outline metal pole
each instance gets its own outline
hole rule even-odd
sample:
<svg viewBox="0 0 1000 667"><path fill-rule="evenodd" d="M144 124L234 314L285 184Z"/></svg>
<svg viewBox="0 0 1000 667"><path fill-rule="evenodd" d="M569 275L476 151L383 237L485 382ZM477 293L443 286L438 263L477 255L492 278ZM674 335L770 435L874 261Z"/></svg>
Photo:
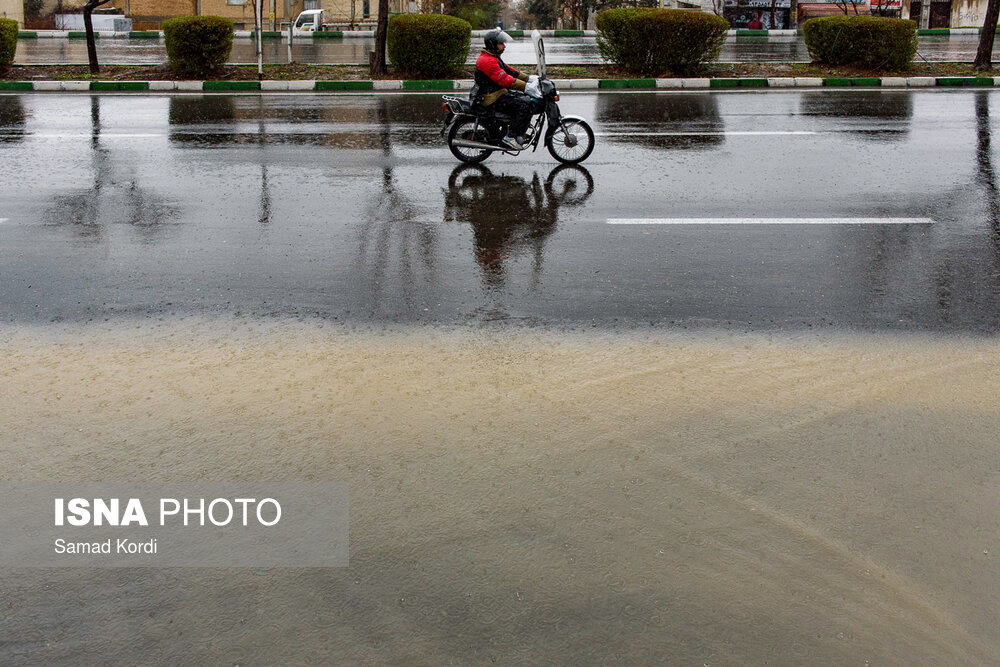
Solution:
<svg viewBox="0 0 1000 667"><path fill-rule="evenodd" d="M287 59L288 63L292 63L292 51L293 41L294 27L295 19L291 18L289 19L288 36Z"/></svg>
<svg viewBox="0 0 1000 667"><path fill-rule="evenodd" d="M262 14L263 0L256 0L255 14L256 30L256 42L258 62L258 76L259 80L263 78L262 43L262 37L261 33L262 29Z"/></svg>

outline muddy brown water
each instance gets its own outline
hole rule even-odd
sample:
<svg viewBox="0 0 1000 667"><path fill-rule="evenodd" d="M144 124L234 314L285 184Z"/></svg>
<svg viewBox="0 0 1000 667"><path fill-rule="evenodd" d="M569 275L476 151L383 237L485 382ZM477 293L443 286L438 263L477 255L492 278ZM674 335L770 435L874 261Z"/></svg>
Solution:
<svg viewBox="0 0 1000 667"><path fill-rule="evenodd" d="M506 328L401 327L377 330L309 322L183 319L157 323L4 327L0 332L0 446L5 480L90 481L349 481L351 490L351 566L331 569L17 569L0 572L0 662L43 664L703 664L996 664L1000 659L996 620L1000 606L1000 469L998 465L1000 346L995 339L895 335L563 332Z"/></svg>

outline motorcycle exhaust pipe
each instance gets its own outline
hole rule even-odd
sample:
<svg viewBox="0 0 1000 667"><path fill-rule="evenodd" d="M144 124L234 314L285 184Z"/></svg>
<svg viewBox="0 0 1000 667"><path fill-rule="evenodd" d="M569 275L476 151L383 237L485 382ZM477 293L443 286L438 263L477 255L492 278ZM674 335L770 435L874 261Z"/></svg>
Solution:
<svg viewBox="0 0 1000 667"><path fill-rule="evenodd" d="M480 142L462 139L455 139L451 142L453 146L464 147L495 151L500 150L505 150L504 148Z"/></svg>

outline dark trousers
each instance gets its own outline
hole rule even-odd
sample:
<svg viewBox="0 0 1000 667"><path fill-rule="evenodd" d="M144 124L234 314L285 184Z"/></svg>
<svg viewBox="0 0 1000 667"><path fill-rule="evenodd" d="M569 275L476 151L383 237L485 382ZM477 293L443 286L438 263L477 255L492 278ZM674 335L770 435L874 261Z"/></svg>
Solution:
<svg viewBox="0 0 1000 667"><path fill-rule="evenodd" d="M534 104L530 96L514 91L510 91L500 96L494 103L494 108L512 117L512 121L508 133L512 137L519 137L525 133L528 127Z"/></svg>

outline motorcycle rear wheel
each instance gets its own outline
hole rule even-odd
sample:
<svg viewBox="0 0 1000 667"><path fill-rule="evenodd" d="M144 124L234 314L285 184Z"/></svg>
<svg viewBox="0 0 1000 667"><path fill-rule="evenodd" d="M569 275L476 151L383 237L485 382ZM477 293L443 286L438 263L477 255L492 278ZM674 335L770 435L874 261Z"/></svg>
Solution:
<svg viewBox="0 0 1000 667"><path fill-rule="evenodd" d="M550 153L555 159L564 164L577 164L585 160L592 153L595 143L594 134L588 123L584 119L563 119L560 125L556 127L551 135L547 138L546 145Z"/></svg>
<svg viewBox="0 0 1000 667"><path fill-rule="evenodd" d="M480 163L487 159L493 151L459 146L454 145L454 139L462 139L484 143L489 143L488 133L482 125L477 126L474 118L464 117L456 120L453 124L447 138L449 148L455 157L461 161L470 164Z"/></svg>

